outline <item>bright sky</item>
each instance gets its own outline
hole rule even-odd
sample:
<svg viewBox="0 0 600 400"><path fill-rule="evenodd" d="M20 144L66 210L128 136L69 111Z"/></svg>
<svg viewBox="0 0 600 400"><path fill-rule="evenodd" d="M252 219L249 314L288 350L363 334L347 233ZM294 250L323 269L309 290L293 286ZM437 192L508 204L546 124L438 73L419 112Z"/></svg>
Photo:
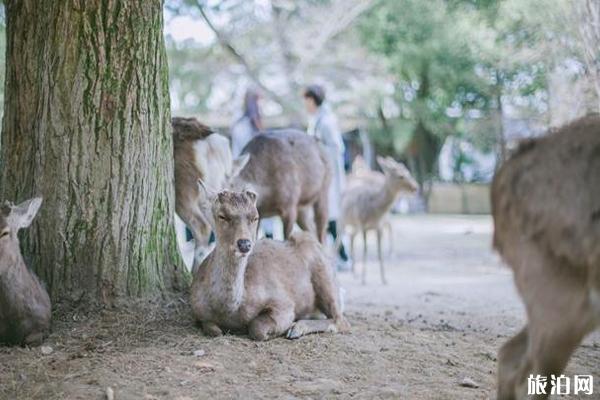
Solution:
<svg viewBox="0 0 600 400"><path fill-rule="evenodd" d="M174 16L166 10L165 12L165 20L166 22L164 32L165 36L169 35L177 42L191 39L205 46L210 45L215 39L215 35L202 19L195 19L189 16Z"/></svg>

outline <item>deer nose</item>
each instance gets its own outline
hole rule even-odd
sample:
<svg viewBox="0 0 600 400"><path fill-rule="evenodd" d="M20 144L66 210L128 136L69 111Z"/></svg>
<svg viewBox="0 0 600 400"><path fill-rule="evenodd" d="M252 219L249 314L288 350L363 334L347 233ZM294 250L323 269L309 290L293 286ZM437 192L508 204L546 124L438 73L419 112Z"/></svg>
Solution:
<svg viewBox="0 0 600 400"><path fill-rule="evenodd" d="M246 239L239 239L237 242L238 249L239 249L241 253L247 253L251 250L252 244L250 240Z"/></svg>

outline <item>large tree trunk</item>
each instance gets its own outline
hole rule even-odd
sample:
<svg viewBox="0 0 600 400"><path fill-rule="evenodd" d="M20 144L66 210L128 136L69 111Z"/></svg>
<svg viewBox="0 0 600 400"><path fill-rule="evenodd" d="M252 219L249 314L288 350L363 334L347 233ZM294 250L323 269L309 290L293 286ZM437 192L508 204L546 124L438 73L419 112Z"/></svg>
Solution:
<svg viewBox="0 0 600 400"><path fill-rule="evenodd" d="M166 56L162 34L162 5L160 0L12 0L6 2L7 40L6 95L2 136L0 197L17 201L40 194L45 198L40 214L24 243L26 258L48 285L54 299L86 297L108 303L119 297L153 294L179 286L185 278L176 246L173 223L174 205L174 186Z"/></svg>

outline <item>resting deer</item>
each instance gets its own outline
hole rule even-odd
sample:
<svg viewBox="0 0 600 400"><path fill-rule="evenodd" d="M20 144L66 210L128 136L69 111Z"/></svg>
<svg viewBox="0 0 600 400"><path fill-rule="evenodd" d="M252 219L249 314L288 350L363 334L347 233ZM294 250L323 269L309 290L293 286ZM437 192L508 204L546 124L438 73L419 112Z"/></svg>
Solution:
<svg viewBox="0 0 600 400"><path fill-rule="evenodd" d="M366 283L367 232L374 229L377 233L377 249L382 283L387 284L386 280L381 246L382 236L382 226L386 216L393 206L401 192L416 192L418 185L406 167L390 158L377 157L377 160L383 171L384 177L380 179L365 179L352 185L344 192L342 200L342 223L344 227L352 226L351 243L351 255L354 259L354 243L355 235L360 231L363 237L363 257L362 284Z"/></svg>
<svg viewBox="0 0 600 400"><path fill-rule="evenodd" d="M500 350L498 372L498 400L522 399L527 396L527 377L532 374L545 376L560 375L572 354L585 336L597 328L600 321L600 116L590 116L574 122L547 136L524 142L516 152L500 169L494 179L492 187L492 202L495 227L494 246L513 270L516 286L525 304L528 322L522 331L505 344Z"/></svg>
<svg viewBox="0 0 600 400"><path fill-rule="evenodd" d="M249 162L232 183L232 189L252 188L258 195L257 207L261 218L280 216L284 226L284 238L289 238L296 222L305 230L310 231L316 229L318 239L324 244L327 223L328 189L332 174L330 165L324 150L316 139L300 131L292 130L279 130L259 134L250 141L243 151L242 155L250 155ZM314 223L310 218L314 218Z"/></svg>
<svg viewBox="0 0 600 400"><path fill-rule="evenodd" d="M219 336L225 331L247 332L253 340L266 340L283 335L293 339L314 332L335 332L347 330L349 326L342 314L330 261L321 245L313 235L303 232L293 234L287 242L263 239L255 243L259 216L256 206L257 195L250 191L239 192L223 191L215 195L208 195L212 204L212 219L216 236L216 247L196 270L191 291L191 303L194 316L201 323L204 333L209 336ZM323 313L328 319L316 320L308 319L317 312Z"/></svg>
<svg viewBox="0 0 600 400"><path fill-rule="evenodd" d="M35 198L16 206L6 203L0 208L0 343L36 345L41 343L50 326L51 312L51 306L49 296L34 274L26 266L20 251L17 233L20 229L28 227L37 213L42 203L42 198Z"/></svg>
<svg viewBox="0 0 600 400"><path fill-rule="evenodd" d="M214 132L194 118L174 117L172 121L174 148L176 204L176 210L177 214L190 230L195 241L195 258L202 258L208 247L211 228L204 211L201 208L202 194L198 189L197 183L200 178L210 187L216 190L222 189L231 178L239 173L248 161L247 156L233 160L228 138ZM183 238L179 238L180 247Z"/></svg>

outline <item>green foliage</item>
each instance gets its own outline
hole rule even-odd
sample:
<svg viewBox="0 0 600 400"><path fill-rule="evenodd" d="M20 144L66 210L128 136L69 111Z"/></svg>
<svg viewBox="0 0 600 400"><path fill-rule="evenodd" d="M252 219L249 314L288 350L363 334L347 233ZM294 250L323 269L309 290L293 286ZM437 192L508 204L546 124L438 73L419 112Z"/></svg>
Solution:
<svg viewBox="0 0 600 400"><path fill-rule="evenodd" d="M371 130L379 150L416 158L414 165L422 170L416 173L426 180L434 175L435 165L423 161L424 154L437 153L444 138L450 135L466 140L485 151L498 151L498 138L503 135L501 119L507 112L503 109L508 103L514 116L517 110L525 117L547 113L549 76L565 59L573 65L578 62L576 28L568 16L572 14L572 4L567 0L427 0L380 0L360 22L359 29L365 46L372 52L384 58L387 69L394 75L393 99L401 111L383 123L385 129L377 128ZM375 124L381 126L381 117Z"/></svg>
<svg viewBox="0 0 600 400"><path fill-rule="evenodd" d="M392 135L393 139L389 141L395 150L404 150L411 144L417 158L416 163L422 170L418 172L422 182L432 174L436 157L428 153L437 155L443 139L449 135L461 135L461 120L467 118L471 110L485 111L490 108L493 93L491 89L489 77L479 71L480 57L476 35L477 25L484 17L480 8L488 9L490 2L469 1L465 2L437 0L426 1L412 0L388 1L379 2L361 22L360 29L366 46L373 52L383 55L389 68L395 75L395 100L401 110L399 117L403 122L390 122L391 129L379 133ZM381 139L375 139L379 143L386 143ZM406 130L412 128L412 135Z"/></svg>

